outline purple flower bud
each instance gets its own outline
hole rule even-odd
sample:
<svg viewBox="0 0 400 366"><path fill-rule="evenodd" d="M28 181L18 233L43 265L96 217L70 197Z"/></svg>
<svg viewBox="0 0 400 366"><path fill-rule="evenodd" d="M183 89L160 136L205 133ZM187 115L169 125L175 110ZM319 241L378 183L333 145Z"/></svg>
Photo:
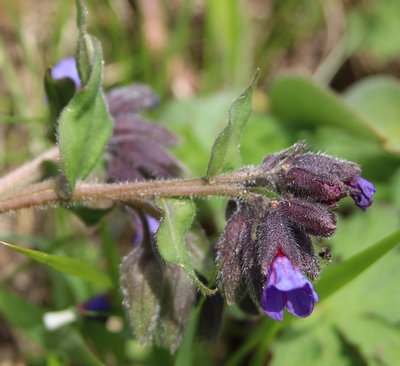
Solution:
<svg viewBox="0 0 400 366"><path fill-rule="evenodd" d="M318 296L314 290L312 283L307 280L302 273L299 268L295 267L286 256L278 254L274 259L268 272L266 285L261 298L260 305L266 314L273 319L283 321L284 308L286 307L288 311L297 317L308 317L313 311L315 302L319 301Z"/></svg>
<svg viewBox="0 0 400 366"><path fill-rule="evenodd" d="M153 217L147 214L145 214L145 218L148 226L148 228L150 235L155 235L160 225L160 221Z"/></svg>
<svg viewBox="0 0 400 366"><path fill-rule="evenodd" d="M289 256L298 264L299 264L300 257L297 250L298 247L290 230L288 222L281 213L275 210L271 212L267 212L262 218L257 230L258 256L262 274L266 276L270 268L272 262L276 256L277 252L280 251Z"/></svg>
<svg viewBox="0 0 400 366"><path fill-rule="evenodd" d="M258 258L259 264L261 268L261 272L265 278L271 267L273 261L279 253L289 258L292 263L297 267L302 267L302 252L304 249L301 245L302 243L298 242L289 222L283 214L277 210L274 211L265 214L257 228L257 238Z"/></svg>
<svg viewBox="0 0 400 366"><path fill-rule="evenodd" d="M111 306L110 307L110 302L108 298L105 294L101 294L90 299L80 306L84 311L105 312L106 312L110 310Z"/></svg>
<svg viewBox="0 0 400 366"><path fill-rule="evenodd" d="M359 165L355 164L355 163L340 159L330 156L321 154L309 153L304 154L295 156L291 162L291 166L303 169L316 174L328 174L333 176L342 182L347 183L354 177L360 175L361 171Z"/></svg>
<svg viewBox="0 0 400 366"><path fill-rule="evenodd" d="M227 223L219 241L218 245L217 262L220 266L218 277L218 283L229 305L235 303L240 292L240 287L242 275L242 264L243 248L247 242L251 241L251 234L253 226L252 221L254 214L250 207L242 203L238 205L238 210L232 216Z"/></svg>
<svg viewBox="0 0 400 366"><path fill-rule="evenodd" d="M174 134L162 126L149 121L136 114L121 114L123 115L113 116L115 124L115 130L114 128L113 138L115 138L119 141L124 141L128 140L132 137L139 137L147 141L152 140L153 142L162 146L176 146L179 142L179 138Z"/></svg>
<svg viewBox="0 0 400 366"><path fill-rule="evenodd" d="M314 281L319 279L320 267L320 262L317 255L315 253L313 244L309 235L306 234L303 230L296 226L292 226L292 232L294 236L297 243L301 249L301 259L299 267L302 272L306 273L308 277Z"/></svg>
<svg viewBox="0 0 400 366"><path fill-rule="evenodd" d="M298 142L288 148L276 153L266 156L263 160L263 164L264 168L268 169L276 168L279 164L283 165L288 163L293 160L296 156L307 149L307 145L303 142Z"/></svg>
<svg viewBox="0 0 400 366"><path fill-rule="evenodd" d="M317 173L300 168L293 167L283 174L283 181L287 190L305 198L309 198L315 201L327 204L332 204L347 196L348 195L345 189L345 185L332 175L323 173Z"/></svg>
<svg viewBox="0 0 400 366"><path fill-rule="evenodd" d="M51 75L53 79L56 79L69 78L73 80L78 91L81 87L81 80L80 80L77 68L75 59L73 57L69 57L61 60L51 69Z"/></svg>
<svg viewBox="0 0 400 366"><path fill-rule="evenodd" d="M78 310L81 316L85 317L87 319L93 320L95 321L106 322L108 318L107 312L111 311L111 304L109 298L105 294L101 294L90 299L78 307Z"/></svg>
<svg viewBox="0 0 400 366"><path fill-rule="evenodd" d="M289 200L284 200L279 203L279 209L289 221L303 229L308 235L328 237L332 235L336 230L336 216L322 205L304 200L298 199L293 199Z"/></svg>
<svg viewBox="0 0 400 366"><path fill-rule="evenodd" d="M153 108L159 105L159 98L148 85L135 83L126 86L113 88L106 95L110 114L114 117L129 113L138 113L145 109Z"/></svg>
<svg viewBox="0 0 400 366"><path fill-rule="evenodd" d="M351 187L351 196L354 200L357 206L359 206L363 211L372 204L373 200L373 195L375 194L376 190L375 186L370 182L363 178L358 176L354 178L349 182L349 187Z"/></svg>

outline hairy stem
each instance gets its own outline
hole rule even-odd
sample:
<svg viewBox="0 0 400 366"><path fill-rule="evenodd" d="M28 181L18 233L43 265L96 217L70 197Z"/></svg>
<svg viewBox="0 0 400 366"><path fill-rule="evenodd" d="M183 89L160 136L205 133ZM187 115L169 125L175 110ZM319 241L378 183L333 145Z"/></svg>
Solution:
<svg viewBox="0 0 400 366"><path fill-rule="evenodd" d="M211 183L199 178L192 179L172 180L152 181L127 183L104 184L81 182L77 183L73 196L69 199L65 199L59 194L58 183L56 180L51 180L18 189L9 193L6 197L0 198L0 213L3 213L20 209L51 204L62 203L71 203L106 200L134 202L135 199L152 199L156 197L187 197L222 196L231 197L248 200L253 200L257 195L245 187L226 183L228 175L220 182L217 178ZM235 172L231 176L235 182Z"/></svg>

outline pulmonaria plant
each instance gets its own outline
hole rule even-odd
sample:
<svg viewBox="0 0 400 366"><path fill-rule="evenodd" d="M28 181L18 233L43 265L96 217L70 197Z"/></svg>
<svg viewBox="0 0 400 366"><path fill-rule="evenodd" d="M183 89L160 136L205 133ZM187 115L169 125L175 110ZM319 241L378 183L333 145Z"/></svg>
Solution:
<svg viewBox="0 0 400 366"><path fill-rule="evenodd" d="M371 205L375 186L360 176L361 170L357 164L322 154L304 153L307 147L303 142L288 149L266 156L260 168L260 172L253 181L244 180L237 188L264 188L274 193L277 198L271 199L258 194L251 199L234 199L236 210L230 218L218 244L217 261L219 267L218 284L228 303L238 303L243 309L256 314L260 309L273 319L282 321L285 306L289 312L298 317L308 317L319 300L311 281L319 279L320 263L315 253L311 237L331 237L336 230L336 215L332 212L338 201L349 195L362 210ZM167 130L146 120L139 114L143 109L155 107L158 103L158 97L146 85L134 84L126 87L116 88L106 94L109 112L114 122L114 132L107 146L108 158L107 172L111 182L128 182L178 177L181 172L181 165L165 148L176 145L179 139ZM129 278L143 272L137 264L144 258L156 268L152 271L145 271L141 274L140 287L149 285L155 281L154 276L167 279L176 275L172 269L162 266L154 239L159 226L159 220L139 210L128 209L135 232L133 251L123 260L121 284L136 335L147 345L152 340L156 331L147 332L148 327L158 329L157 314L163 303L153 298L153 311L148 320L139 307L139 315L131 311L135 307L137 291ZM60 61L52 70L52 78L70 78L74 81L77 92L81 88L74 58ZM183 328L188 318L190 303L193 303L193 287L185 284L190 299L178 326ZM179 345L182 332L178 332L169 343L170 348L174 350ZM168 312L177 315L177 310L173 305ZM154 206L153 200L147 200L145 204ZM161 287L159 298L163 297ZM156 322L150 327L150 321Z"/></svg>
<svg viewBox="0 0 400 366"><path fill-rule="evenodd" d="M259 166L242 167L239 147L244 129L252 110L252 95L258 81L258 71L250 85L233 103L228 113L228 123L215 140L204 177L184 178L189 172L167 149L179 142L179 138L162 126L146 120L140 112L158 105L159 99L148 86L137 84L114 88L106 93L101 88L103 65L102 49L99 41L86 33L86 10L82 1L77 0L77 20L79 35L75 58L64 59L46 72L45 79L46 100L50 114L52 141L59 145L7 176L0 200L0 213L31 207L60 204L73 210L76 203L92 205L105 200L125 209L134 231L129 252L122 260L119 285L82 305L78 312L83 316L103 320L113 312L115 291L122 291L124 306L136 339L145 346L157 345L176 352L186 334L212 340L217 338L223 312L224 298L228 304L236 303L244 310L252 314L264 314L282 322L285 308L297 317L303 318L310 315L319 299L312 283L320 276L320 260L314 249L313 238L330 238L336 231L336 217L333 211L341 199L350 196L363 211L370 206L376 189L373 184L361 177L361 169L357 164L326 155L307 152L306 143L299 143L285 150L267 156ZM106 286L115 283L100 271L75 260L51 256L51 266L57 268ZM196 199L214 196L228 198L227 222L215 249L210 239L216 232L212 209L202 210ZM67 311L60 314L49 313L46 317L49 330L77 320L77 315ZM58 176L28 185L44 176L37 168L50 157L57 164L59 157ZM91 174L103 157L105 162L104 181L90 182ZM87 212L96 214L87 221L91 224L110 211L89 207ZM50 263L48 254L24 250L25 254L46 263ZM21 183L21 173L28 183Z"/></svg>
<svg viewBox="0 0 400 366"><path fill-rule="evenodd" d="M277 194L275 199L258 198L252 202L237 201L237 209L230 218L219 241L217 260L220 266L218 281L221 289L229 303L237 303L246 310L256 313L259 308L273 319L282 321L285 306L289 312L298 317L308 317L312 312L315 304L319 299L310 280L319 279L320 266L318 257L315 253L311 237L331 237L336 229L336 217L332 210L337 207L336 202L349 195L362 210L371 205L376 188L372 184L360 176L361 170L357 164L322 154L302 153L308 147L303 143L299 143L288 149L268 156L264 160L262 166L265 171L265 176L248 185L264 186Z"/></svg>
<svg viewBox="0 0 400 366"><path fill-rule="evenodd" d="M319 278L320 261L314 250L312 237L330 237L336 232L336 217L333 211L341 199L350 196L362 210L371 205L376 188L361 176L360 167L354 163L323 154L305 153L306 143L299 143L287 149L267 156L259 167L245 167L238 171L242 178L234 182L235 189L256 193L242 198L233 197L228 208L236 208L227 223L218 243L216 260L219 267L217 283L228 304L236 303L244 310L254 314L263 312L274 320L283 321L285 308L295 316L303 318L310 315L319 299L311 283ZM124 258L121 268L121 284L125 305L136 337L142 344L149 345L154 342L175 351L179 346L191 309L195 304L195 287L178 267L163 263L156 238L162 214L153 199L140 199L140 206L146 208L147 213L134 205L139 201L128 202L128 212L135 232L132 251ZM168 152L166 148L178 144L178 138L162 126L155 125L140 115L141 110L155 107L158 103L158 97L145 85L133 84L129 86L112 89L105 96L114 125L114 130L106 148L108 181L118 183L177 178L182 174L182 164ZM52 78L69 78L73 80L78 92L81 87L74 59L65 59L52 68ZM213 309L207 312L203 319L214 319L214 323L219 324L222 309L219 296L214 296ZM208 170L220 170L215 157ZM270 191L269 195L257 194L257 189ZM186 235L186 245L190 245L190 235ZM156 217L149 215L149 206ZM212 153L217 156L216 147Z"/></svg>

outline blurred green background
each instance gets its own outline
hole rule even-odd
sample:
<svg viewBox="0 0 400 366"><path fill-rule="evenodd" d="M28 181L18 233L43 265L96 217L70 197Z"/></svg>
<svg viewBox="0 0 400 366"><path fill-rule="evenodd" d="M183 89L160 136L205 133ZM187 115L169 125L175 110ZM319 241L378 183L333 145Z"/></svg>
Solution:
<svg viewBox="0 0 400 366"><path fill-rule="evenodd" d="M244 164L259 164L266 154L280 150L301 139L307 140L311 149L361 163L364 176L378 187L374 205L364 214L347 199L341 203L337 233L333 239L316 241L316 246L332 248L332 267L362 251L399 228L400 190L400 84L400 1L356 0L298 1L246 0L87 0L89 32L102 42L105 61L103 88L137 82L148 83L160 96L162 105L147 116L181 136L181 144L172 151L186 164L188 176L204 176L213 140L226 123L228 108L233 100L250 81L256 69L260 68L260 82L253 97L253 114L244 134L241 148ZM310 318L292 321L279 328L271 319L245 317L234 308L226 310L224 324L219 340L211 345L199 341L194 347L194 364L307 365L400 365L400 299L399 248L395 248L353 281L319 304ZM74 307L105 289L36 263L6 247L0 247L0 364L59 365L164 365L181 362L160 348L142 349L131 337L120 308L107 326L82 320L51 333L44 328L41 317L44 312ZM47 67L74 53L77 36L74 0L2 1L0 7L0 170L4 174L49 148L52 144L46 139L48 113L44 98L43 77ZM12 215L3 215L0 220L1 240L54 254L80 258L116 278L120 257L128 252L132 230L123 212L115 210L94 227L86 226L66 209L51 207L46 210L25 210ZM211 200L218 229L223 228L225 200Z"/></svg>

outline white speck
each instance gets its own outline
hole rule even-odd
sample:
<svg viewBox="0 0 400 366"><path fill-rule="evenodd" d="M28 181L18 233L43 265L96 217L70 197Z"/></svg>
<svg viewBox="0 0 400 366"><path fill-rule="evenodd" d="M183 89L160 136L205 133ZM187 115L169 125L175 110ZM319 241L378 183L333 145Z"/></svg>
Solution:
<svg viewBox="0 0 400 366"><path fill-rule="evenodd" d="M71 309L67 309L65 310L53 312L48 312L43 315L43 322L47 330L52 331L57 329L67 324L69 324L76 321L77 319L77 314Z"/></svg>

